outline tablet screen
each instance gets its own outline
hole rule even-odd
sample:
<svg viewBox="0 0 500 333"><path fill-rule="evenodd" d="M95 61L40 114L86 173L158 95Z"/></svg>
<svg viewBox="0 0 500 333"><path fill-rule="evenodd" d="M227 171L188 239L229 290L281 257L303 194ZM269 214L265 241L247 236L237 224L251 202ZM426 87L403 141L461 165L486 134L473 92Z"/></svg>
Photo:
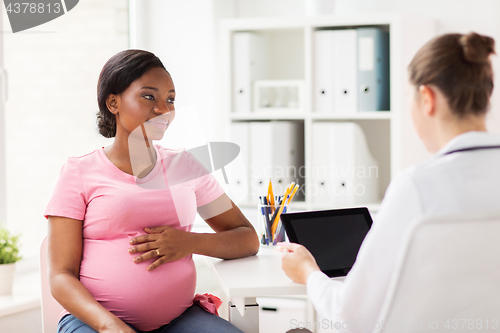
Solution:
<svg viewBox="0 0 500 333"><path fill-rule="evenodd" d="M347 209L313 212L291 213L282 219L290 241L304 245L312 254L321 270L330 276L345 276L352 267L356 259L357 254L364 239L372 224L371 218L366 208L357 208L353 209Z"/></svg>

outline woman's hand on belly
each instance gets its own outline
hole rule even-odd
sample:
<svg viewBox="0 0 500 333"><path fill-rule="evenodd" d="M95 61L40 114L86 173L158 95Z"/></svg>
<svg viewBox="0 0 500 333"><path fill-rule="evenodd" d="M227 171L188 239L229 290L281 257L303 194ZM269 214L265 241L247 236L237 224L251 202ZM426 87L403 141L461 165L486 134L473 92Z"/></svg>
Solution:
<svg viewBox="0 0 500 333"><path fill-rule="evenodd" d="M184 231L168 226L158 226L160 227L145 228L147 234L131 239L130 244L134 246L129 249L129 253L135 253L144 252L144 253L134 258L134 262L136 263L155 258L159 258L148 266L148 270L152 270L165 263L178 260L193 253L193 233Z"/></svg>

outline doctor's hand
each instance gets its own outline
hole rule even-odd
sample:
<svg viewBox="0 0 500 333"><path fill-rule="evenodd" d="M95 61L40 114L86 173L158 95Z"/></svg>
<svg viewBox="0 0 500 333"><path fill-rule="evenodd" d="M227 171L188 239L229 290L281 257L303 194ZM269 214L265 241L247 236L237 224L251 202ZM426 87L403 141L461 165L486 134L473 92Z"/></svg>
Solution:
<svg viewBox="0 0 500 333"><path fill-rule="evenodd" d="M306 284L307 279L312 272L320 270L316 263L315 259L309 251L303 246L298 244L297 244L291 243L284 246L284 253L282 259L282 268L288 277L292 279L295 282L303 284Z"/></svg>
<svg viewBox="0 0 500 333"><path fill-rule="evenodd" d="M148 270L152 270L167 262L175 261L193 253L192 238L192 233L184 231L168 226L158 226L160 227L146 228L144 229L147 234L131 239L130 244L135 246L129 248L129 253L135 253L144 252L144 253L134 258L134 262L139 263L154 258L158 259L148 266Z"/></svg>

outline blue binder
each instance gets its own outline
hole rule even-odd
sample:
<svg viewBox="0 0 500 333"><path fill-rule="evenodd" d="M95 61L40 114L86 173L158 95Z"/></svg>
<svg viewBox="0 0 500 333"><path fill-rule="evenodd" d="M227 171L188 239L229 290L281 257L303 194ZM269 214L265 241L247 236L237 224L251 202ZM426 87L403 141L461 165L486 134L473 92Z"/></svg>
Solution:
<svg viewBox="0 0 500 333"><path fill-rule="evenodd" d="M390 99L389 44L389 33L378 28L357 28L358 48L358 111L375 111L390 110Z"/></svg>

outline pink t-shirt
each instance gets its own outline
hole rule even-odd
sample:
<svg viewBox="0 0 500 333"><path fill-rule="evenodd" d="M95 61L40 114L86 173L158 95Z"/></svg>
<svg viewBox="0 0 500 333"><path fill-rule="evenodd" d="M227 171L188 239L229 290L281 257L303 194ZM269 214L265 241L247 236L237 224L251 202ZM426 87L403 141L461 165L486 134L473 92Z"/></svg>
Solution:
<svg viewBox="0 0 500 333"><path fill-rule="evenodd" d="M139 179L118 169L106 156L102 148L83 156L70 158L62 168L44 215L61 216L83 221L83 253L80 270L80 280L100 304L124 321L143 331L153 330L172 321L192 305L196 281L196 272L191 254L177 261L164 264L151 271L147 271L147 266L152 263L153 259L137 264L132 261L137 254L128 254L130 239L145 233L143 228L166 225L190 232L198 207L207 204L225 192L212 175L190 154L184 151L166 149L160 146L155 146L158 158L155 167L145 178ZM172 186L173 192L168 188L169 181L176 184Z"/></svg>

